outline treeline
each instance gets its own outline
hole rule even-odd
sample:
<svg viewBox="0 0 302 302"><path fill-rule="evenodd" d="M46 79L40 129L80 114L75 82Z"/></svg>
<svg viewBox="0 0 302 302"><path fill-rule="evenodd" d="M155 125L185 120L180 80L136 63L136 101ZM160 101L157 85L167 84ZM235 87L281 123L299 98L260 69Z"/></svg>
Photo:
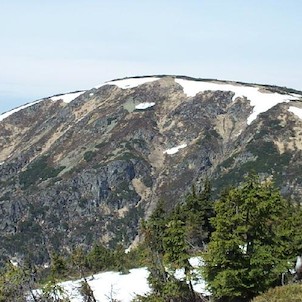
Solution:
<svg viewBox="0 0 302 302"><path fill-rule="evenodd" d="M92 302L96 302L93 293L85 277L103 271L118 271L125 274L132 268L142 266L143 253L140 248L125 254L125 249L122 245L118 245L115 249L110 249L100 244L95 244L88 252L79 247L74 249L70 255L61 255L54 252L51 256L51 262L48 268L34 266L30 261L26 260L14 265L9 262L0 271L0 302L17 302L26 301L27 297L31 297L31 301L40 302L68 302L69 298L58 284L61 281L82 278L83 280L80 292L84 296L83 301Z"/></svg>

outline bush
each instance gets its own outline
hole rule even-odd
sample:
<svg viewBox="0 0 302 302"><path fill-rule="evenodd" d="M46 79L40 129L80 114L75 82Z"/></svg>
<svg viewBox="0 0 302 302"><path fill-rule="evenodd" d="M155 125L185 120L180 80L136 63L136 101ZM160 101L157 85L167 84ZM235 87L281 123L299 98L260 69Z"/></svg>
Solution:
<svg viewBox="0 0 302 302"><path fill-rule="evenodd" d="M87 162L91 162L96 155L96 152L92 151L88 151L84 153L84 160Z"/></svg>

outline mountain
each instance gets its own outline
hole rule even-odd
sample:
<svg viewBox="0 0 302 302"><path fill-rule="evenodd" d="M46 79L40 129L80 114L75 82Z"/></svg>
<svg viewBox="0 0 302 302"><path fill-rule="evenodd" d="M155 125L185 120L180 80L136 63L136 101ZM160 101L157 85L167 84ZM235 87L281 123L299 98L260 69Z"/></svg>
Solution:
<svg viewBox="0 0 302 302"><path fill-rule="evenodd" d="M161 75L114 80L86 91L79 91L45 98L15 109L0 116L0 254L2 258L26 256L41 264L48 262L50 253L55 250L68 252L76 245L88 246L97 240L112 247L121 242L127 248L137 236L140 219L149 216L158 200L164 200L167 210L179 202L194 183L199 183L207 177L212 181L214 196L227 186L240 182L248 171L254 170L264 176L272 176L284 195L294 200L302 197L302 177L300 172L302 167L302 92L283 87L206 79L197 79L181 76L167 76Z"/></svg>

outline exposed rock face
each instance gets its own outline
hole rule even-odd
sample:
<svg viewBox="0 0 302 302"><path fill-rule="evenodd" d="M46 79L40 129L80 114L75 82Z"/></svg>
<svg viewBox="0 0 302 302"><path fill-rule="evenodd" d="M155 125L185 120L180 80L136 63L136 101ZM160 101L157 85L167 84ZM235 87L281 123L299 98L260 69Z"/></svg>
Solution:
<svg viewBox="0 0 302 302"><path fill-rule="evenodd" d="M80 244L87 246L97 240L113 246L119 241L128 246L137 234L140 219L149 214L159 199L165 200L169 208L173 207L190 188L192 184L205 177L212 179L215 192L219 192L223 186L238 183L245 173L253 169L265 176L273 175L284 194L294 198L302 196L302 178L300 173L302 166L302 120L298 113L302 105L300 92L277 87L205 80L201 81L185 78L192 84L200 83L206 87L191 93L183 83L174 77L158 77L118 81L77 94L75 100L66 102L66 97L47 98L12 114L0 121L0 249L2 257L27 254L40 264L47 260L53 248L67 251ZM261 106L266 100L272 104L269 108ZM259 114L255 117L250 115L259 110ZM289 110L293 106L296 110Z"/></svg>

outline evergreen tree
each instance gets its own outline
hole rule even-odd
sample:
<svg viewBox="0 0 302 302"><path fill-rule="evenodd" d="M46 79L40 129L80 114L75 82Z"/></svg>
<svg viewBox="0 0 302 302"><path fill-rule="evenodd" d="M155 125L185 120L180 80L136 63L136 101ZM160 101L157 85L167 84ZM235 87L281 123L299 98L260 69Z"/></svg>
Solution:
<svg viewBox="0 0 302 302"><path fill-rule="evenodd" d="M150 272L148 279L148 281L155 294L161 295L160 294L162 291L164 285L167 281L167 274L165 269L163 260L164 250L162 237L164 233L166 228L167 216L163 206L163 202L159 202L155 210L147 222L145 221L142 222L142 232L147 249L148 257L149 261L148 264L148 268Z"/></svg>
<svg viewBox="0 0 302 302"><path fill-rule="evenodd" d="M281 196L270 181L261 182L257 176L251 174L240 187L231 189L223 193L215 205L216 216L211 220L215 229L212 235L207 251L204 256L205 264L203 273L208 285L214 296L222 301L236 301L240 300L247 301L252 297L266 290L280 280L280 274L285 271L292 256L288 253L291 243L291 229L286 221L289 217L289 205Z"/></svg>
<svg viewBox="0 0 302 302"><path fill-rule="evenodd" d="M101 271L106 269L111 268L114 266L114 258L112 252L107 248L99 244L94 244L93 248L91 250L88 254L87 257L88 267L94 271L95 272Z"/></svg>
<svg viewBox="0 0 302 302"><path fill-rule="evenodd" d="M204 183L203 188L196 192L195 186L192 187L192 192L187 195L185 202L182 206L181 210L183 218L182 220L186 223L187 231L187 236L190 243L192 247L197 248L201 248L203 249L208 242L211 234L213 230L212 226L210 222L210 218L214 216L213 203L211 197L211 187L210 183L207 178Z"/></svg>
<svg viewBox="0 0 302 302"><path fill-rule="evenodd" d="M149 256L148 268L150 272L148 280L153 292L149 295L144 297L138 297L136 301L172 302L181 301L195 301L195 296L191 285L191 290L186 281L191 281L190 273L191 269L188 259L188 246L186 240L186 231L184 223L180 220L168 220L162 202L160 202L148 221L142 223L142 229L145 239L145 244L147 248ZM186 280L181 281L176 279L174 275L177 268L185 268Z"/></svg>
<svg viewBox="0 0 302 302"><path fill-rule="evenodd" d="M84 273L88 265L87 261L87 257L84 251L81 247L78 247L73 250L71 257L71 262L74 270L75 267L76 269L76 271L81 274L80 275L81 279L84 275Z"/></svg>
<svg viewBox="0 0 302 302"><path fill-rule="evenodd" d="M190 256L189 253L189 246L186 240L186 231L184 222L180 220L172 220L168 223L166 231L163 237L164 254L164 258L166 266L171 269L170 275L174 275L177 269L183 269L185 274L185 282L189 284L190 291L191 301L195 301L195 295L192 284L192 279L193 277L192 272L192 268L189 261Z"/></svg>
<svg viewBox="0 0 302 302"><path fill-rule="evenodd" d="M51 272L52 276L54 279L58 278L62 278L67 276L68 269L67 268L67 264L63 256L59 255L58 253L54 252L51 257Z"/></svg>

